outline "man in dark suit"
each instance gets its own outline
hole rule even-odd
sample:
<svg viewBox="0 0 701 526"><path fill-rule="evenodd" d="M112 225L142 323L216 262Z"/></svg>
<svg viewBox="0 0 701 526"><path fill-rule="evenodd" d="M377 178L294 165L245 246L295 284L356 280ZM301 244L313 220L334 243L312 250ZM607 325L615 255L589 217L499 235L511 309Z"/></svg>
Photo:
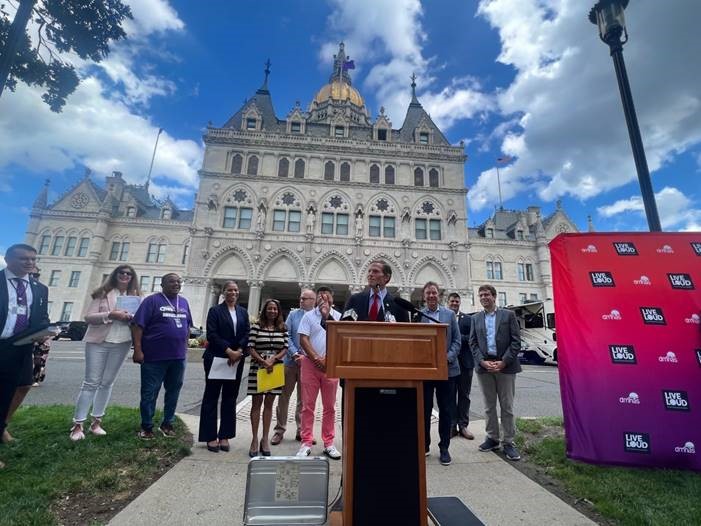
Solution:
<svg viewBox="0 0 701 526"><path fill-rule="evenodd" d="M387 283L391 280L392 272L391 266L383 260L375 260L370 263L367 273L367 281L369 288L362 292L354 294L349 298L344 308L344 317L349 311L354 310L357 316L357 321L386 321L409 322L409 314L406 310L398 306L386 289Z"/></svg>
<svg viewBox="0 0 701 526"><path fill-rule="evenodd" d="M475 363L477 367L478 379L483 392L485 404L487 438L479 447L479 451L489 451L498 449L500 445L499 421L496 406L498 401L501 408L501 420L503 435L501 443L508 460L519 460L520 456L513 443L515 436L515 422L513 410L513 403L515 392L515 375L521 371L518 355L521 345L519 324L513 311L496 307L497 291L492 285L481 285L478 290L480 302L484 310L477 313L472 317L472 324L469 341Z"/></svg>
<svg viewBox="0 0 701 526"><path fill-rule="evenodd" d="M448 308L455 313L461 336L461 346L459 354L460 375L457 386L457 396L455 420L452 424L452 430L451 434L455 436L459 434L466 439L473 440L475 436L468 430L470 403L470 396L474 367L474 362L471 350L469 344L469 339L471 324L471 316L465 313L460 311L461 299L460 295L456 292L451 292L448 297Z"/></svg>
<svg viewBox="0 0 701 526"><path fill-rule="evenodd" d="M21 382L23 373L32 371L32 343L19 346L12 345L25 334L36 332L49 324L48 313L48 289L29 275L35 269L37 252L33 247L23 244L9 246L5 254L6 268L0 272L0 435L4 432L8 413L17 387Z"/></svg>

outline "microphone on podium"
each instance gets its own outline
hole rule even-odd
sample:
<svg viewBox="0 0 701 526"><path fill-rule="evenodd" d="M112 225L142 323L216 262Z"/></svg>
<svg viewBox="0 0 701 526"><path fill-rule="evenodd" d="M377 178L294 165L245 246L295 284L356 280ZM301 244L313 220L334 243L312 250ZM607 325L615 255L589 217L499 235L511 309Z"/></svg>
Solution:
<svg viewBox="0 0 701 526"><path fill-rule="evenodd" d="M357 313L356 313L355 309L351 308L345 311L344 311L340 319L340 321L357 321L358 317Z"/></svg>

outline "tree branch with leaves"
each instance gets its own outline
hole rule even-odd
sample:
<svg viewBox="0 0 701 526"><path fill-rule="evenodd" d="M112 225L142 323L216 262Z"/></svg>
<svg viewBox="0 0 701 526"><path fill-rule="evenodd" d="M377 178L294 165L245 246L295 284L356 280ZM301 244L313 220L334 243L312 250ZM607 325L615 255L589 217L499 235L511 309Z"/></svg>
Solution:
<svg viewBox="0 0 701 526"><path fill-rule="evenodd" d="M19 0L6 4L0 0L0 97L5 87L14 92L17 82L44 87L46 91L41 97L54 112L61 112L67 98L77 87L80 81L74 66L63 55L71 52L82 59L99 62L109 55L111 43L126 38L123 26L124 20L132 18L131 9L120 0ZM37 37L33 40L27 30L31 20ZM15 8L16 12L11 22L7 5Z"/></svg>

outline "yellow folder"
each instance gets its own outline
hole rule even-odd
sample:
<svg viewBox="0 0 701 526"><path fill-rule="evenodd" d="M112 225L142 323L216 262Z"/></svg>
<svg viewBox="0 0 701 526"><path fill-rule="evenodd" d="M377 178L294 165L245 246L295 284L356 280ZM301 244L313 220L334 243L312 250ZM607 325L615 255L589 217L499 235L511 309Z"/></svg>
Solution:
<svg viewBox="0 0 701 526"><path fill-rule="evenodd" d="M269 374L265 368L258 369L257 374L257 391L260 393L268 391L283 386L285 382L284 373L284 365L280 363L273 366L273 371Z"/></svg>

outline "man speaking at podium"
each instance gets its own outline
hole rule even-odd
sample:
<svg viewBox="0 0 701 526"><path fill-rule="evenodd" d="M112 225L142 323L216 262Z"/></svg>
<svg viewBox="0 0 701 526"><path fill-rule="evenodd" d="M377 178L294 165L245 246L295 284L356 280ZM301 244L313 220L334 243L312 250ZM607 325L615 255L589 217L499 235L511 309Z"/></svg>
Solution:
<svg viewBox="0 0 701 526"><path fill-rule="evenodd" d="M367 280L369 288L365 291L354 294L349 298L345 306L342 319L357 321L368 321L409 322L409 315L408 311L398 306L386 288L386 284L391 280L392 270L389 264L383 260L375 260L370 263L367 273Z"/></svg>

